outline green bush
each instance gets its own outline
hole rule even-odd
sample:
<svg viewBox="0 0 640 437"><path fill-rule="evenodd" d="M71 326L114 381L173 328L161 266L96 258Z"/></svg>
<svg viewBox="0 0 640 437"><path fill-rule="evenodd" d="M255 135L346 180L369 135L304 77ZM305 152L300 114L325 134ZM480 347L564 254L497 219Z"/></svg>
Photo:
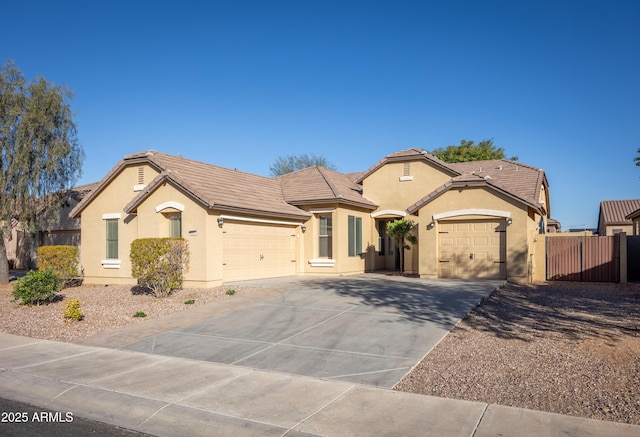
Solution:
<svg viewBox="0 0 640 437"><path fill-rule="evenodd" d="M146 317L146 313L142 312L143 311L140 311L136 312L133 316L133 317L138 318L142 318Z"/></svg>
<svg viewBox="0 0 640 437"><path fill-rule="evenodd" d="M166 297L174 290L182 287L183 275L189 269L189 253L187 241L182 238L145 238L134 240L131 245L130 257L132 265L132 276L138 279L138 284L151 290L156 297Z"/></svg>
<svg viewBox="0 0 640 437"><path fill-rule="evenodd" d="M191 300L187 300L183 303L186 305L191 305L195 303L195 300L193 299L189 299Z"/></svg>
<svg viewBox="0 0 640 437"><path fill-rule="evenodd" d="M78 247L74 246L68 246L60 245L58 246L42 246L38 248L38 258L37 265L39 271L50 270L56 273L58 277L62 282L62 286L65 287L73 283L77 280L78 276L79 254Z"/></svg>
<svg viewBox="0 0 640 437"><path fill-rule="evenodd" d="M70 299L67 303L65 309L63 310L62 317L67 321L79 321L83 319L84 315L80 309L80 301L77 299Z"/></svg>
<svg viewBox="0 0 640 437"><path fill-rule="evenodd" d="M236 291L232 289L228 289L226 292L227 295L231 295L230 296L235 294L236 292Z"/></svg>
<svg viewBox="0 0 640 437"><path fill-rule="evenodd" d="M37 304L38 305L53 301L56 297L57 293L62 289L62 281L57 277L56 273L50 270L38 271L31 270L22 278L15 283L13 289L13 295L15 301L21 300L20 305L25 305L29 306Z"/></svg>

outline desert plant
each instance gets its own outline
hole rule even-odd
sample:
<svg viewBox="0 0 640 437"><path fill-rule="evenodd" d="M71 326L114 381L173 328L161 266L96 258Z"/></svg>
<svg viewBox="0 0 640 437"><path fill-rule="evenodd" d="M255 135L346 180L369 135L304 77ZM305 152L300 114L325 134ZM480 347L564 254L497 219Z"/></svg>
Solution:
<svg viewBox="0 0 640 437"><path fill-rule="evenodd" d="M146 317L146 313L142 312L143 311L140 311L136 312L133 316L133 317L138 318L142 318Z"/></svg>
<svg viewBox="0 0 640 437"><path fill-rule="evenodd" d="M79 254L78 247L72 246L59 245L57 246L42 246L38 248L38 257L37 266L39 270L50 270L54 272L62 282L63 288L72 284L77 280L78 276Z"/></svg>
<svg viewBox="0 0 640 437"><path fill-rule="evenodd" d="M20 279L14 284L13 291L14 301L21 300L20 305L32 306L50 302L54 300L57 294L62 288L62 283L55 273L51 270L37 271L30 270L25 277Z"/></svg>
<svg viewBox="0 0 640 437"><path fill-rule="evenodd" d="M226 292L227 295L233 295L237 292L236 291L232 289L228 289Z"/></svg>
<svg viewBox="0 0 640 437"><path fill-rule="evenodd" d="M188 271L189 265L189 253L187 241L182 238L145 238L134 240L131 245L130 257L132 264L132 276L138 279L138 284L151 290L156 297L166 297L174 290L181 287L183 279L183 273Z"/></svg>
<svg viewBox="0 0 640 437"><path fill-rule="evenodd" d="M403 274L404 272L404 250L412 248L406 243L408 242L414 246L417 242L417 237L412 233L416 226L412 220L406 219L400 219L387 223L387 233L393 240L396 245L399 249L400 257L400 269Z"/></svg>
<svg viewBox="0 0 640 437"><path fill-rule="evenodd" d="M84 315L80 309L81 302L77 299L70 299L67 303L63 311L62 316L66 321L79 321L83 319Z"/></svg>
<svg viewBox="0 0 640 437"><path fill-rule="evenodd" d="M193 299L189 299L191 300L187 300L183 303L186 305L191 305L195 303L195 300Z"/></svg>

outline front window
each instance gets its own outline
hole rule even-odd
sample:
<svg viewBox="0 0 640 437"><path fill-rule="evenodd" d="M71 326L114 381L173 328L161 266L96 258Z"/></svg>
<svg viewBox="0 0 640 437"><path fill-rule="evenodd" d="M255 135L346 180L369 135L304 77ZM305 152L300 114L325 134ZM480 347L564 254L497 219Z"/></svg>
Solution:
<svg viewBox="0 0 640 437"><path fill-rule="evenodd" d="M118 219L105 219L106 225L106 259L118 259Z"/></svg>
<svg viewBox="0 0 640 437"><path fill-rule="evenodd" d="M182 237L181 214L173 214L168 217L169 227L169 237Z"/></svg>
<svg viewBox="0 0 640 437"><path fill-rule="evenodd" d="M319 217L319 258L332 258L332 215L323 215Z"/></svg>
<svg viewBox="0 0 640 437"><path fill-rule="evenodd" d="M362 251L362 218L353 216L348 216L348 256L357 256L361 255Z"/></svg>

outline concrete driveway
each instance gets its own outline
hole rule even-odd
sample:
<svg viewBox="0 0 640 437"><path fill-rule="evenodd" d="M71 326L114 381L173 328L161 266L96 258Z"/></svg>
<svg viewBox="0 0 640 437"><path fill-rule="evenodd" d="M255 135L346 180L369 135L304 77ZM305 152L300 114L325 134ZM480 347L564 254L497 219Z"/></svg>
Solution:
<svg viewBox="0 0 640 437"><path fill-rule="evenodd" d="M250 305L236 311L152 336L123 348L129 350L236 365L258 369L391 388L436 345L460 319L466 315L485 296L503 283L499 281L428 280L373 274L352 277L336 278L296 277L240 282L234 284L286 288L286 292L277 298Z"/></svg>

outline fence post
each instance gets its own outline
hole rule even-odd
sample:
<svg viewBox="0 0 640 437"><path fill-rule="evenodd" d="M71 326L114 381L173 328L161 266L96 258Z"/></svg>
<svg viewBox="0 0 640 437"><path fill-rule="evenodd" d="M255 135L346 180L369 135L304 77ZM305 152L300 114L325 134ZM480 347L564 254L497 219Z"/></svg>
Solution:
<svg viewBox="0 0 640 437"><path fill-rule="evenodd" d="M620 280L620 284L626 284L628 281L628 275L627 268L628 270L627 251L627 237L625 231L617 234L619 241L619 258Z"/></svg>

